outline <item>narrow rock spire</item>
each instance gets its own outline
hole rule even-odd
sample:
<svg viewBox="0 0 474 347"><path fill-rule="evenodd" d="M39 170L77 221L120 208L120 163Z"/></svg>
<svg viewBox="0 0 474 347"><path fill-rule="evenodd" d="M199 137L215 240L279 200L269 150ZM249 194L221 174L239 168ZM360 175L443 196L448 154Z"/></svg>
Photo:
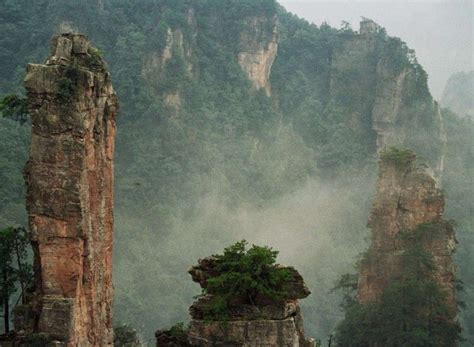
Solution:
<svg viewBox="0 0 474 347"><path fill-rule="evenodd" d="M455 317L457 310L455 295L455 267L453 259L456 244L455 233L451 223L443 219L445 200L429 168L425 165L417 163L415 154L409 151L392 148L382 151L379 163L379 174L375 199L368 225L372 232L372 243L365 258L361 262L358 289L358 298L361 303L378 302L384 290L392 280L397 280L408 270L403 267L402 255L416 243L421 243L421 247L432 257L435 269L434 274L436 281L447 294L446 302L451 309L451 316Z"/></svg>
<svg viewBox="0 0 474 347"><path fill-rule="evenodd" d="M113 345L112 310L113 169L114 140L116 130L115 119L118 108L117 98L100 52L91 46L87 38L80 34L62 34L53 39L51 54L45 64L28 64L25 82L32 125L32 138L30 156L25 169L25 178L27 186L27 205L35 265L35 292L31 295L30 304L18 310L15 329L30 340L36 337L61 346L109 346Z"/></svg>

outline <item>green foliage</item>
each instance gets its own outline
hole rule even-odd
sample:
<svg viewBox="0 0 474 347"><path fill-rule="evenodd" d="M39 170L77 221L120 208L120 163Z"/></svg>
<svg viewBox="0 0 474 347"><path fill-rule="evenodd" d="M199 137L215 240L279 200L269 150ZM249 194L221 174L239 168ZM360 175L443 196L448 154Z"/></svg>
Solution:
<svg viewBox="0 0 474 347"><path fill-rule="evenodd" d="M25 338L24 342L28 343L30 346L35 347L43 347L48 345L51 341L51 337L44 333L37 333L33 334L28 334Z"/></svg>
<svg viewBox="0 0 474 347"><path fill-rule="evenodd" d="M286 293L282 286L289 275L287 270L279 267L276 263L278 252L268 247L262 247L254 245L246 250L247 241L241 241L224 249L224 253L219 255L214 255L216 264L215 269L217 275L210 278L207 283L207 287L203 289L203 294L212 294L215 298L208 312L208 319L213 320L220 320L225 317L230 305L232 299L239 298L250 304L256 304L256 299L261 296L274 301L284 300Z"/></svg>
<svg viewBox="0 0 474 347"><path fill-rule="evenodd" d="M445 295L433 280L412 278L404 281L394 282L385 289L379 304L364 304L355 303L346 309L344 321L337 327L337 341L339 346L364 346L375 344L386 346L449 346L460 339L461 328L458 323L454 321L445 302Z"/></svg>
<svg viewBox="0 0 474 347"><path fill-rule="evenodd" d="M29 240L25 229L20 227L10 227L0 230L0 307L3 311L5 333L9 333L10 302L11 297L17 290L19 285L21 290L20 297L23 299L27 288L31 283L32 279L32 268L28 261Z"/></svg>
<svg viewBox="0 0 474 347"><path fill-rule="evenodd" d="M24 124L29 118L27 107L27 102L26 98L19 96L15 94L11 94L4 97L0 102L0 112L1 116L12 119L17 121L21 124Z"/></svg>
<svg viewBox="0 0 474 347"><path fill-rule="evenodd" d="M450 346L461 339L461 326L455 319L456 313L451 310L446 302L447 295L437 282L434 274L436 270L432 255L422 247L425 236L433 237L432 233L442 227L431 224L423 224L408 236L408 232L402 237L409 240L409 246L403 253L401 257L401 266L403 272L400 278L393 279L384 290L378 303L360 304L355 298L356 285L353 277L346 275L342 277L337 287L345 290L342 306L345 312L344 320L337 326L336 337L338 345L355 347L371 345L394 346Z"/></svg>
<svg viewBox="0 0 474 347"><path fill-rule="evenodd" d="M413 162L417 158L414 152L410 150L395 148L397 147L390 147L382 150L380 154L380 157L382 161L390 162L395 164L398 166L405 166Z"/></svg>
<svg viewBox="0 0 474 347"><path fill-rule="evenodd" d="M58 90L57 94L58 98L62 103L67 104L73 101L77 93L79 88L78 83L79 83L80 73L78 69L74 67L68 67L64 73L64 77L59 80L58 85Z"/></svg>
<svg viewBox="0 0 474 347"><path fill-rule="evenodd" d="M140 346L140 340L137 333L136 329L132 328L129 324L123 324L114 327L114 346L119 347L130 346L128 347Z"/></svg>
<svg viewBox="0 0 474 347"><path fill-rule="evenodd" d="M170 328L169 332L170 336L174 338L179 342L186 343L187 341L187 331L188 329L183 322L179 322Z"/></svg>
<svg viewBox="0 0 474 347"><path fill-rule="evenodd" d="M342 291L343 295L343 299L341 303L341 307L344 308L350 307L356 303L356 299L355 294L357 289L358 283L358 274L345 274L340 277L331 291L331 292L338 291Z"/></svg>

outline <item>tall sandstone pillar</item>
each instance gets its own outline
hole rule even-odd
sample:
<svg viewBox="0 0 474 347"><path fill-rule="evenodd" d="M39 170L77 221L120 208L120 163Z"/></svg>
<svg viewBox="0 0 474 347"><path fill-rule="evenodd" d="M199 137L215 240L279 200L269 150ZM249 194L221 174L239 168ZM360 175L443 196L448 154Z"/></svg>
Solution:
<svg viewBox="0 0 474 347"><path fill-rule="evenodd" d="M27 185L27 207L35 260L35 280L36 290L32 300L32 323L19 327L23 332L63 346L109 346L113 344L112 313L113 177L114 140L116 131L115 117L119 106L111 82L110 74L106 70L100 52L92 47L85 36L78 34L63 34L53 39L51 53L45 64L28 66L25 84L32 123L32 137L30 157L25 170L25 177Z"/></svg>
<svg viewBox="0 0 474 347"><path fill-rule="evenodd" d="M434 274L436 282L444 289L447 295L447 303L450 308L452 319L456 315L457 307L455 294L455 267L453 259L456 244L455 233L450 223L443 219L444 207L444 197L428 167L417 163L415 155L411 152L392 149L382 150L376 194L368 225L372 231L372 241L366 259L361 260L358 290L358 300L362 303L377 302L391 281L399 278L405 271L402 259L403 252L413 246L415 239L409 235L414 235L421 227L425 226L426 232L420 239L423 249L429 253L432 257L435 268Z"/></svg>

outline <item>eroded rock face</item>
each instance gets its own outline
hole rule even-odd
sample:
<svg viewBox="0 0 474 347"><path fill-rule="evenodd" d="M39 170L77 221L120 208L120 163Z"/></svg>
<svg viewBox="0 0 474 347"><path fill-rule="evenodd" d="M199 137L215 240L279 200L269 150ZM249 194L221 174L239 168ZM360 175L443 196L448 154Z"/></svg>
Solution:
<svg viewBox="0 0 474 347"><path fill-rule="evenodd" d="M193 63L193 53L196 45L197 29L197 23L194 10L191 6L186 13L186 21L187 29L191 34L185 37L182 28L173 28L168 27L163 48L149 52L145 55L142 70L142 75L144 79L157 96L163 99L164 105L171 109L173 115L177 115L184 102L184 99L179 89L163 90L163 80L169 68L168 64L174 59L182 59L185 66L185 72L189 78L195 75L195 67Z"/></svg>
<svg viewBox="0 0 474 347"><path fill-rule="evenodd" d="M246 74L253 85L255 89L264 89L267 95L271 95L270 77L272 66L276 57L278 49L278 41L277 22L276 18L253 17L246 20L245 30L240 34L240 51L238 55L238 60L239 64Z"/></svg>
<svg viewBox="0 0 474 347"><path fill-rule="evenodd" d="M358 298L361 303L377 302L390 281L397 278L403 273L401 254L414 242L409 236L421 226L426 226L428 230L421 241L423 248L432 255L436 269L435 274L437 281L448 294L447 303L452 308L454 316L456 311L455 288L455 268L452 257L456 243L455 234L451 224L443 219L444 205L444 198L428 167L417 163L414 155L403 162L388 158L379 160L379 174L376 195L368 226L372 229L372 242L368 253L370 257L361 261L361 266L358 287ZM408 236L403 238L402 232Z"/></svg>
<svg viewBox="0 0 474 347"><path fill-rule="evenodd" d="M221 346L250 347L276 346L287 347L310 347L314 346L314 341L303 336L301 320L303 318L299 314L295 316L277 320L238 320L225 323L221 322L206 322L193 320L190 325L189 340L191 346L204 346L202 347Z"/></svg>
<svg viewBox="0 0 474 347"><path fill-rule="evenodd" d="M379 152L387 147L394 146L412 148L429 161L439 182L443 171L446 135L439 106L428 93L413 96L425 87L419 85L424 71L402 41L392 38L386 38L384 42L380 42L381 27L370 20L362 20L359 33L349 35L340 45L334 48L331 64L330 98L335 101L348 117L347 121L351 126L364 140L370 152ZM397 54L401 60L408 60L410 63L400 64L397 60ZM427 145L426 138L431 140Z"/></svg>
<svg viewBox="0 0 474 347"><path fill-rule="evenodd" d="M251 304L244 298L238 297L232 298L227 312L228 318L224 321L209 321L206 316L206 308L210 307L215 298L211 293L200 297L190 308L191 322L185 338L177 339L168 331L156 331L157 347L186 346L228 346L251 347L269 346L314 347L315 341L304 336L303 318L300 309L298 299L303 299L311 294L300 274L293 267L285 267L288 271L289 275L283 286L286 297L277 302L268 298L257 296ZM216 259L211 257L199 260L198 265L191 268L189 272L195 282L199 283L202 288L206 288L209 279L220 274L216 270Z"/></svg>
<svg viewBox="0 0 474 347"><path fill-rule="evenodd" d="M77 34L64 34L54 38L51 53L45 64L28 66L25 81L32 124L32 137L30 157L25 170L25 178L27 185L27 207L35 260L36 291L29 307L23 309L25 317L31 313L34 323L29 325L30 319L15 327L18 332L33 336L43 336L45 340L67 346L108 346L113 344L112 310L113 163L114 141L116 129L115 120L118 104L111 80L99 52L92 47L85 36Z"/></svg>

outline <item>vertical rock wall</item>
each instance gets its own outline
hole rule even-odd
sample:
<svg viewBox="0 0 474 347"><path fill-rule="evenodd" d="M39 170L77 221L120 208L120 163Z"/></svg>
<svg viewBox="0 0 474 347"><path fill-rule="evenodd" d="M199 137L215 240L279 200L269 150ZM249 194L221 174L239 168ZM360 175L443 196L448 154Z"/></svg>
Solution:
<svg viewBox="0 0 474 347"><path fill-rule="evenodd" d="M118 105L109 74L99 52L91 46L85 36L77 34L63 34L54 38L50 56L44 65L28 65L25 81L32 124L32 139L30 157L25 170L25 177L27 185L27 207L35 260L36 291L31 303L32 322L24 322L15 328L21 335L40 336L48 341L59 341L60 345L75 346L108 346L113 344L112 315L113 171L114 138L116 130L115 121Z"/></svg>
<svg viewBox="0 0 474 347"><path fill-rule="evenodd" d="M264 89L268 97L271 96L270 76L272 67L276 57L278 49L278 41L277 22L276 18L252 17L246 20L245 30L240 34L240 51L238 55L238 60L239 64L248 77L255 89Z"/></svg>
<svg viewBox="0 0 474 347"><path fill-rule="evenodd" d="M361 262L360 275L358 287L358 298L361 303L376 302L390 281L399 277L404 270L401 262L403 251L410 247L411 237L401 237L403 233L413 234L420 226L430 226L430 230L422 239L424 249L431 254L436 268L435 273L436 280L446 291L448 295L448 304L456 315L455 284L455 268L452 257L455 249L456 241L454 231L451 225L443 219L444 205L444 198L428 168L422 165L417 165L414 154L408 155L404 158L382 154L382 158L379 164L379 175L375 200L369 221L369 226L372 231L372 243L368 252L369 256Z"/></svg>

